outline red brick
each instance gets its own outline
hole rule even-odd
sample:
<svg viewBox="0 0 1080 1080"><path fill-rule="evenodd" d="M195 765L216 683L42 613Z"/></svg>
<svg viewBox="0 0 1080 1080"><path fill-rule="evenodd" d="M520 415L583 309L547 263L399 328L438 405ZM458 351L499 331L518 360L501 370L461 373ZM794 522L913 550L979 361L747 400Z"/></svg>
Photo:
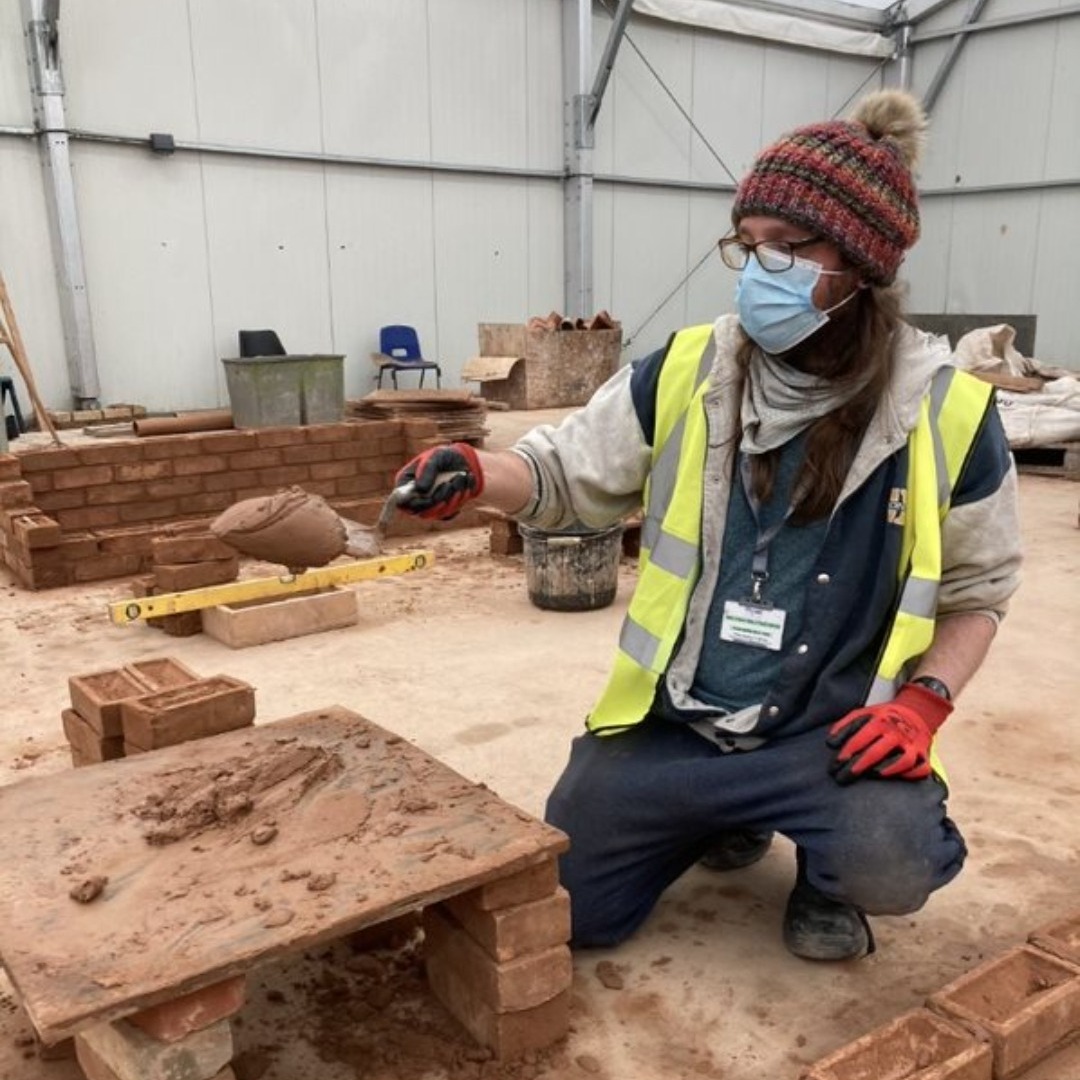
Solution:
<svg viewBox="0 0 1080 1080"><path fill-rule="evenodd" d="M144 460L162 460L167 459L175 462L180 459L202 454L203 450L198 435L190 434L182 435L149 437L142 440Z"/></svg>
<svg viewBox="0 0 1080 1080"><path fill-rule="evenodd" d="M72 578L68 566L52 568L25 568L18 574L20 581L24 586L33 590L38 590L63 587L72 583Z"/></svg>
<svg viewBox="0 0 1080 1080"><path fill-rule="evenodd" d="M305 445L288 446L282 452L284 464L305 464L315 462L322 462L331 461L335 456L335 444L316 444L312 445L304 444Z"/></svg>
<svg viewBox="0 0 1080 1080"><path fill-rule="evenodd" d="M490 882L467 894L481 910L494 910L521 904L551 896L559 887L558 867L556 859L551 859L509 876Z"/></svg>
<svg viewBox="0 0 1080 1080"><path fill-rule="evenodd" d="M19 460L14 454L2 454L0 457L0 482L5 482L22 479L22 473Z"/></svg>
<svg viewBox="0 0 1080 1080"><path fill-rule="evenodd" d="M283 459L281 450L273 448L262 448L231 453L228 458L230 469L267 469L281 465Z"/></svg>
<svg viewBox="0 0 1080 1080"><path fill-rule="evenodd" d="M146 681L128 669L115 668L68 677L70 699L72 706L100 737L109 738L121 736L123 731L119 704L124 700L150 693L150 686Z"/></svg>
<svg viewBox="0 0 1080 1080"><path fill-rule="evenodd" d="M149 555L155 532L152 527L136 527L118 530L100 535L98 539L100 549L103 553L124 555L128 554Z"/></svg>
<svg viewBox="0 0 1080 1080"><path fill-rule="evenodd" d="M88 466L77 466L54 473L53 482L55 490L62 490L104 485L111 482L114 477L114 467L107 465L90 465Z"/></svg>
<svg viewBox="0 0 1080 1080"><path fill-rule="evenodd" d="M905 1014L832 1053L800 1074L800 1080L869 1080L881 1077L919 1077L928 1080L992 1080L991 1049L978 1041L965 1030L925 1009L919 1009Z"/></svg>
<svg viewBox="0 0 1080 1080"><path fill-rule="evenodd" d="M179 511L174 511L173 516L179 516L180 512L190 515L216 514L231 505L232 501L228 493L218 493L204 492L204 493L180 499L178 503Z"/></svg>
<svg viewBox="0 0 1080 1080"><path fill-rule="evenodd" d="M214 676L181 686L125 701L120 707L125 742L150 750L247 726L253 723L255 715L254 690L250 685L228 676Z"/></svg>
<svg viewBox="0 0 1080 1080"><path fill-rule="evenodd" d="M572 965L569 947L561 945L501 963L494 962L487 954L443 908L435 907L424 911L424 948L425 968L434 987L437 973L449 973L468 999L483 1003L497 1013L514 1012L540 1005L568 989L572 980Z"/></svg>
<svg viewBox="0 0 1080 1080"><path fill-rule="evenodd" d="M152 542L153 562L160 564L182 564L203 562L216 559L235 558L236 551L212 534L208 532L175 536L163 535L155 536Z"/></svg>
<svg viewBox="0 0 1080 1080"><path fill-rule="evenodd" d="M31 485L27 481L17 480L0 484L0 509L11 509L33 505L34 503Z"/></svg>
<svg viewBox="0 0 1080 1080"><path fill-rule="evenodd" d="M209 454L232 454L246 450L255 449L258 445L256 433L252 432L233 431L213 434L201 435L198 440L202 453Z"/></svg>
<svg viewBox="0 0 1080 1080"><path fill-rule="evenodd" d="M179 458L173 462L173 468L176 476L190 476L220 473L227 471L229 467L228 459L222 455L200 454L184 458Z"/></svg>
<svg viewBox="0 0 1080 1080"><path fill-rule="evenodd" d="M391 437L387 437L379 439L379 450L381 454L391 454L397 456L405 454L405 439L403 434L399 431Z"/></svg>
<svg viewBox="0 0 1080 1080"><path fill-rule="evenodd" d="M160 1041L175 1042L237 1013L245 1003L245 979L242 974L126 1017L129 1022Z"/></svg>
<svg viewBox="0 0 1080 1080"><path fill-rule="evenodd" d="M99 487L93 491L88 500L92 505L115 505L137 503L146 503L149 499L149 493L146 485L139 483L111 483Z"/></svg>
<svg viewBox="0 0 1080 1080"><path fill-rule="evenodd" d="M77 467L80 463L76 451L63 448L25 452L18 455L23 474L41 471L53 471Z"/></svg>
<svg viewBox="0 0 1080 1080"><path fill-rule="evenodd" d="M174 637L188 637L196 635L202 632L202 612L197 610L188 612L167 615L154 620L147 620L148 623L155 623L166 635Z"/></svg>
<svg viewBox="0 0 1080 1080"><path fill-rule="evenodd" d="M310 476L315 479L333 479L355 475L356 470L355 465L348 461L316 462L310 466Z"/></svg>
<svg viewBox="0 0 1080 1080"><path fill-rule="evenodd" d="M70 490L61 492L41 492L35 495L36 505L42 510L50 513L57 510L75 508L84 506L86 501L86 492L79 490Z"/></svg>
<svg viewBox="0 0 1080 1080"><path fill-rule="evenodd" d="M167 500L154 504L133 504L121 505L118 509L119 521L124 522L155 521L178 517L180 513L180 503L176 500Z"/></svg>
<svg viewBox="0 0 1080 1080"><path fill-rule="evenodd" d="M68 561L63 550L59 547L37 549L27 552L26 563L35 569L44 568L54 568L67 565ZM16 547L14 551L18 554L20 550Z"/></svg>
<svg viewBox="0 0 1080 1080"><path fill-rule="evenodd" d="M200 677L191 669L173 657L165 656L136 661L124 666L126 670L133 670L137 677L149 686L151 693L197 682Z"/></svg>
<svg viewBox="0 0 1080 1080"><path fill-rule="evenodd" d="M30 483L36 497L40 493L54 490L54 473L46 471L42 471L35 473L29 473L21 478Z"/></svg>
<svg viewBox="0 0 1080 1080"><path fill-rule="evenodd" d="M570 1001L571 995L569 969L566 976L566 987L545 1002L520 1010L500 1011L476 989L466 970L447 962L427 963L428 982L434 994L454 1017L480 1042L494 1051L498 1058L515 1057L532 1050L543 1049L565 1037L569 1029Z"/></svg>
<svg viewBox="0 0 1080 1080"><path fill-rule="evenodd" d="M384 439L390 437L401 437L402 429L400 420L375 420L365 419L349 423L352 439L369 441Z"/></svg>
<svg viewBox="0 0 1080 1080"><path fill-rule="evenodd" d="M928 1004L978 1035L987 1035L992 1048L994 1080L1008 1080L1041 1059L1080 1027L1080 968L1024 944L980 966L930 996Z"/></svg>
<svg viewBox="0 0 1080 1080"><path fill-rule="evenodd" d="M352 439L352 433L349 424L341 423L339 424L311 425L305 428L308 442L314 444L344 442Z"/></svg>
<svg viewBox="0 0 1080 1080"><path fill-rule="evenodd" d="M72 563L83 558L94 557L102 552L97 538L88 533L77 533L73 534L67 533L64 537L59 547L63 554L65 561Z"/></svg>
<svg viewBox="0 0 1080 1080"><path fill-rule="evenodd" d="M142 444L135 442L125 442L88 447L79 447L76 451L80 464L85 465L110 464L128 464L142 460L143 448Z"/></svg>
<svg viewBox="0 0 1080 1080"><path fill-rule="evenodd" d="M228 1065L235 1051L229 1022L224 1021L192 1033L181 1043L170 1043L154 1039L124 1019L110 1023L101 1023L84 1029L75 1036L77 1057L89 1080L190 1080L216 1077Z"/></svg>
<svg viewBox="0 0 1080 1080"><path fill-rule="evenodd" d="M1031 933L1029 940L1034 946L1072 963L1080 965L1080 912L1075 912L1069 916L1040 927Z"/></svg>
<svg viewBox="0 0 1080 1080"><path fill-rule="evenodd" d="M156 588L154 575L150 573L144 575L140 575L133 578L130 583L133 597L140 598L156 595Z"/></svg>
<svg viewBox="0 0 1080 1080"><path fill-rule="evenodd" d="M123 483L163 479L173 476L173 463L169 460L139 461L115 466L114 472L116 481Z"/></svg>
<svg viewBox="0 0 1080 1080"><path fill-rule="evenodd" d="M63 533L58 523L53 519L41 513L20 516L14 522L13 536L26 550L54 547L60 544L63 539Z"/></svg>
<svg viewBox="0 0 1080 1080"><path fill-rule="evenodd" d="M191 563L169 564L156 564L154 570L156 587L160 593L180 592L230 582L236 579L239 572L239 558L235 553L226 558Z"/></svg>
<svg viewBox="0 0 1080 1080"><path fill-rule="evenodd" d="M141 556L133 554L123 554L121 555L102 555L77 561L71 565L70 573L74 582L86 582L104 580L136 574L143 568L143 560Z"/></svg>
<svg viewBox="0 0 1080 1080"><path fill-rule="evenodd" d="M120 521L120 508L116 506L92 506L67 509L53 507L49 508L64 530L80 530L102 528L118 525ZM84 494L79 492L80 497Z"/></svg>
<svg viewBox="0 0 1080 1080"><path fill-rule="evenodd" d="M306 440L305 431L301 428L291 427L279 428L259 429L255 434L257 447L292 447L304 444Z"/></svg>
<svg viewBox="0 0 1080 1080"><path fill-rule="evenodd" d="M345 460L355 463L358 468L359 463L364 460L363 445L352 442L332 444L335 460ZM375 457L380 453L377 444L373 444L369 449L368 457Z"/></svg>
<svg viewBox="0 0 1080 1080"><path fill-rule="evenodd" d="M199 494L203 489L203 477L185 477L183 478L174 478L151 482L146 485L147 495L152 500L176 498L180 499Z"/></svg>
<svg viewBox="0 0 1080 1080"><path fill-rule="evenodd" d="M243 471L230 471L220 474L210 475L204 478L204 487L206 492L230 492L234 493L245 488L259 485L259 470L245 470Z"/></svg>
<svg viewBox="0 0 1080 1080"><path fill-rule="evenodd" d="M445 906L474 941L480 945L490 957L501 963L568 943L571 930L569 896L563 888L550 897L492 911L480 908L475 892L446 900Z"/></svg>
<svg viewBox="0 0 1080 1080"><path fill-rule="evenodd" d="M62 714L62 724L65 736L73 752L73 761L78 760L78 764L98 763L123 757L123 737L104 738L84 719L73 709L63 709Z"/></svg>
<svg viewBox="0 0 1080 1080"><path fill-rule="evenodd" d="M305 465L296 465L282 466L259 470L259 481L263 486L273 489L285 487L296 484L304 484L309 478L309 467Z"/></svg>

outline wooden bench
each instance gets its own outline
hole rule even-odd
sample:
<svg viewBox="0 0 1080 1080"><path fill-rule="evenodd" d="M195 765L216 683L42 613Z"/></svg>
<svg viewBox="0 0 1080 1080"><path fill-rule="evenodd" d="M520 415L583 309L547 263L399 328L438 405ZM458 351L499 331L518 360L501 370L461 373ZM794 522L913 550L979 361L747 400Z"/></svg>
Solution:
<svg viewBox="0 0 1080 1080"><path fill-rule="evenodd" d="M124 1017L152 1015L156 1007L221 987L266 961L423 909L430 941L426 962L431 988L456 1018L500 1057L536 1048L565 1035L569 1021L569 907L557 883L555 857L568 846L566 836L474 784L404 740L343 707L331 708L0 789L0 832L5 838L5 858L0 869L0 956L41 1040L50 1045L74 1034L79 1055L141 1052Z"/></svg>

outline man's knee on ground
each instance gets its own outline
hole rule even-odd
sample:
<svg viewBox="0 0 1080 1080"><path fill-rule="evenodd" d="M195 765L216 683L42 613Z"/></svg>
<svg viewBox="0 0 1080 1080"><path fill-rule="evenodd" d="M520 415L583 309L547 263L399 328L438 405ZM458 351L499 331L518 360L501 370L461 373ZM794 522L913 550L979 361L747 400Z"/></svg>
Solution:
<svg viewBox="0 0 1080 1080"><path fill-rule="evenodd" d="M851 903L869 915L903 915L910 914L922 908L930 895L942 882L938 880L933 868L924 857L898 858L895 853L887 860L876 859L850 864L838 875L838 891L846 902Z"/></svg>

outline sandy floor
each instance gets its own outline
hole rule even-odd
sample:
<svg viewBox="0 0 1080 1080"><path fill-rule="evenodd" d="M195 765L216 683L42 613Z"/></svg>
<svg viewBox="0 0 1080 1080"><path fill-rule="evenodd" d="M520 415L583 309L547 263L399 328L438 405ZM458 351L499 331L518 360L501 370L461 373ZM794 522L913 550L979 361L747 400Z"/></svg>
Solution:
<svg viewBox="0 0 1080 1080"><path fill-rule="evenodd" d="M576 956L573 1031L566 1047L506 1074L467 1058L432 1052L430 1069L401 1054L382 1054L363 1038L364 1025L389 1042L415 1029L428 1002L403 1002L418 991L407 951L380 961L400 979L401 1002L359 1015L340 1006L358 964L348 950L299 956L255 973L238 1035L241 1080L343 1080L349 1078L597 1076L620 1080L705 1076L733 1080L795 1077L801 1067L912 1006L951 979L1024 939L1032 929L1080 908L1077 814L1079 741L1076 642L1080 637L1080 542L1077 530L1078 486L1057 478L1023 477L1022 494L1028 560L1024 584L984 670L969 689L941 739L953 787L952 808L972 850L965 873L914 917L876 919L879 952L863 962L820 966L794 959L783 949L778 927L793 873L791 849L782 843L752 869L723 877L695 869L678 882L636 939L616 950ZM541 611L528 601L520 559L492 559L484 529L435 536L436 565L421 573L357 586L362 616L354 628L234 652L206 636L174 640L142 625L118 628L107 622L106 602L126 595L122 581L30 595L0 576L0 665L9 686L0 734L0 785L70 768L60 726L69 676L167 653L203 674L229 673L255 685L261 722L336 703L366 715L533 814L537 815L606 672L635 571L624 563L616 603L606 610L572 614ZM72 1062L39 1062L26 1042L30 1025L0 979L0 1080L73 1080L79 1073ZM495 414L496 440L521 419Z"/></svg>

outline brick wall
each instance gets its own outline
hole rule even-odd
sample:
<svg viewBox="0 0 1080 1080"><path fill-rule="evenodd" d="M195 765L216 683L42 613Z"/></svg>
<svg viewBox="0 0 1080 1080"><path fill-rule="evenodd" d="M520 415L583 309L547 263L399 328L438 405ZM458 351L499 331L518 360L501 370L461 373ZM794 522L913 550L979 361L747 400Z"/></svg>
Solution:
<svg viewBox="0 0 1080 1080"><path fill-rule="evenodd" d="M0 456L0 558L24 588L41 589L143 573L151 566L151 540L176 523L205 523L233 503L296 485L326 498L341 514L371 522L403 462L437 440L435 423L428 420L357 420L333 424L196 433L24 451Z"/></svg>

